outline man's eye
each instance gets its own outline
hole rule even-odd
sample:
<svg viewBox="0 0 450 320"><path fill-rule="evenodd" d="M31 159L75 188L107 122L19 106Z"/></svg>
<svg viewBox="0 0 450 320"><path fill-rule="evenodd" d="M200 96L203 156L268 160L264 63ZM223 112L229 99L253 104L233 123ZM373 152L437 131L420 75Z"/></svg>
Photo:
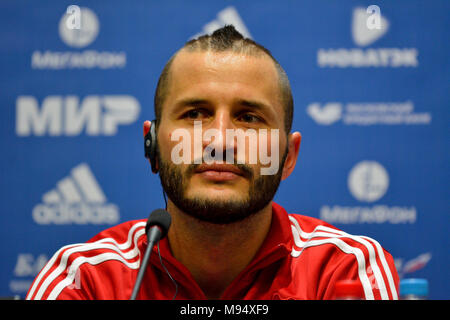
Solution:
<svg viewBox="0 0 450 320"><path fill-rule="evenodd" d="M199 110L195 109L191 109L193 110L190 110L184 114L184 117L190 119L198 119L203 116L203 113Z"/></svg>
<svg viewBox="0 0 450 320"><path fill-rule="evenodd" d="M251 123L260 122L261 120L260 118L256 116L251 114L245 113L240 116L239 119L244 122Z"/></svg>

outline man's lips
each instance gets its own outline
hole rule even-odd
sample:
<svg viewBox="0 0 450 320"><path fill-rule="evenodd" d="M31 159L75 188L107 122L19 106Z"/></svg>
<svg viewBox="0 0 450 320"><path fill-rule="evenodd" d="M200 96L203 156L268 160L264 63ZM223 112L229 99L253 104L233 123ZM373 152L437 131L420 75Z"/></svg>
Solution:
<svg viewBox="0 0 450 320"><path fill-rule="evenodd" d="M209 180L220 181L227 181L235 179L239 176L244 176L244 172L237 167L233 165L229 164L200 164L193 172L198 173Z"/></svg>

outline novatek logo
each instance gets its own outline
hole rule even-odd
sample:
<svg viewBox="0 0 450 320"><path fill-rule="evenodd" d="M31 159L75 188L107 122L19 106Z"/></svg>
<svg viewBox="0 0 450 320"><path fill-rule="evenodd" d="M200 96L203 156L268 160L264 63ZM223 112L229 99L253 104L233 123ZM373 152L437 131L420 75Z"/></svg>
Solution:
<svg viewBox="0 0 450 320"><path fill-rule="evenodd" d="M366 49L356 48L320 48L317 53L317 65L322 68L328 67L347 68L380 67L418 67L419 63L418 58L418 50L415 48L370 48ZM370 45L384 36L387 32L389 28L389 22L386 17L382 16L380 12L373 12L364 8L357 7L353 11L352 26L351 30L352 38L356 45L363 47ZM379 27L372 27L370 22L376 15L376 20Z"/></svg>
<svg viewBox="0 0 450 320"><path fill-rule="evenodd" d="M203 26L203 31L193 36L192 38L196 38L204 34L209 34L222 27L226 25L233 25L244 37L251 38L251 35L237 11L232 5L220 11L217 15L217 19L210 22Z"/></svg>
<svg viewBox="0 0 450 320"><path fill-rule="evenodd" d="M359 46L367 46L373 43L384 35L388 31L389 27L389 23L387 19L379 13L379 20L380 28L369 28L367 22L369 17L367 11L363 8L355 8L353 12L352 27L352 36L355 43Z"/></svg>
<svg viewBox="0 0 450 320"><path fill-rule="evenodd" d="M49 191L43 195L42 199L43 203L36 205L33 209L32 214L33 220L37 223L42 225L55 224L114 224L118 222L120 218L119 209L116 205L108 203L106 197L87 164L82 163L71 170L70 176L64 178L57 183L56 188Z"/></svg>
<svg viewBox="0 0 450 320"><path fill-rule="evenodd" d="M84 131L87 135L94 136L102 135L111 136L117 133L119 125L128 125L135 122L140 112L140 106L138 101L134 97L127 95L87 96L80 102L79 96L59 96L58 95L45 97L40 107L36 98L32 96L19 96L16 101L16 134L19 136L43 136L47 135L52 136L75 136L79 135Z"/></svg>

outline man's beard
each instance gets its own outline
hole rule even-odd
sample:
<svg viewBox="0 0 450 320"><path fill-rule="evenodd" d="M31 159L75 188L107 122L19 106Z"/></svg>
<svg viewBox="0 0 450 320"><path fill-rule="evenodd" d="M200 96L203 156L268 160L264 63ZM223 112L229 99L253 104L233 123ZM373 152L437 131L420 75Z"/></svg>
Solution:
<svg viewBox="0 0 450 320"><path fill-rule="evenodd" d="M241 170L250 183L248 193L245 199L239 200L230 199L226 200L202 198L196 196L189 198L186 195L190 179L194 173L199 164L192 164L188 165L184 174L182 172L180 166L162 160L158 153L159 167L159 172L162 186L168 197L175 205L179 209L190 216L202 221L217 224L227 224L241 221L260 211L268 205L273 198L281 181L282 169L287 155L286 151L282 158L281 164L278 171L275 175L259 175L256 179L254 171L251 167L244 164L235 164L235 166Z"/></svg>

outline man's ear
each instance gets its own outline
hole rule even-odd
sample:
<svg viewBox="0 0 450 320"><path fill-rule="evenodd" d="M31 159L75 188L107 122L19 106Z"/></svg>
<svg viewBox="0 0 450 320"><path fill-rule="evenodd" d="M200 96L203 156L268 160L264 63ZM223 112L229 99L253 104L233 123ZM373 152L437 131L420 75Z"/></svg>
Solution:
<svg viewBox="0 0 450 320"><path fill-rule="evenodd" d="M282 175L281 179L283 180L287 178L293 171L295 167L297 160L300 148L301 141L302 137L300 132L296 132L289 134L288 141L288 151L282 171Z"/></svg>

